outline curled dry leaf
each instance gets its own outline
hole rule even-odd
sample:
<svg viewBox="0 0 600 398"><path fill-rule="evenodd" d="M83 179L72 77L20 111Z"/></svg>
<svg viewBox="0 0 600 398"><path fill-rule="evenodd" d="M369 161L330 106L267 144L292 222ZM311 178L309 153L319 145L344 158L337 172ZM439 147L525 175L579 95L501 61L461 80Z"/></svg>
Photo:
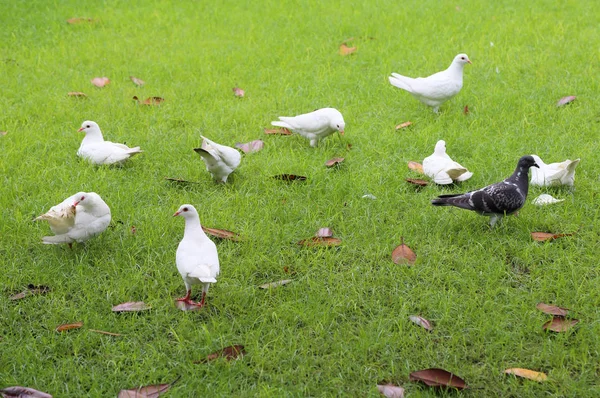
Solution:
<svg viewBox="0 0 600 398"><path fill-rule="evenodd" d="M243 152L248 153L257 152L264 148L264 142L261 140L256 140L246 143L236 143L235 146L243 151Z"/></svg>
<svg viewBox="0 0 600 398"><path fill-rule="evenodd" d="M92 18L77 17L75 18L71 18L67 20L67 23L70 24L90 23L94 22Z"/></svg>
<svg viewBox="0 0 600 398"><path fill-rule="evenodd" d="M470 111L469 110L468 104L467 106L466 104L463 110L463 114L465 115L468 115Z"/></svg>
<svg viewBox="0 0 600 398"><path fill-rule="evenodd" d="M541 302L536 305L537 309L547 314L563 317L567 315L569 309L552 305L546 304L542 302Z"/></svg>
<svg viewBox="0 0 600 398"><path fill-rule="evenodd" d="M323 227L325 228L321 228L316 232L315 236L318 237L331 237L333 236L333 232L331 228L327 227Z"/></svg>
<svg viewBox="0 0 600 398"><path fill-rule="evenodd" d="M265 128L264 131L265 134L270 135L292 135L292 132L289 130L285 128L270 128L272 129Z"/></svg>
<svg viewBox="0 0 600 398"><path fill-rule="evenodd" d="M412 322L420 326L429 331L430 331L434 330L430 322L426 319L420 316L414 315L410 315L409 318Z"/></svg>
<svg viewBox="0 0 600 398"><path fill-rule="evenodd" d="M58 326L55 330L58 332L62 332L70 330L75 329L81 328L83 326L83 322L75 322L77 323L67 324L63 324Z"/></svg>
<svg viewBox="0 0 600 398"><path fill-rule="evenodd" d="M395 264L404 264L413 265L416 260L416 255L408 246L404 244L403 237L401 239L401 245L397 246L392 253L392 259Z"/></svg>
<svg viewBox="0 0 600 398"><path fill-rule="evenodd" d="M406 178L405 181L409 183L423 187L428 185L428 182L422 179L420 179Z"/></svg>
<svg viewBox="0 0 600 398"><path fill-rule="evenodd" d="M397 130L405 128L412 125L413 123L411 121L407 121L405 122L404 122L395 126L396 131Z"/></svg>
<svg viewBox="0 0 600 398"><path fill-rule="evenodd" d="M166 384L143 386L137 388L125 390L121 390L116 398L157 398L167 392L173 384L174 384L178 381L180 377L170 383Z"/></svg>
<svg viewBox="0 0 600 398"><path fill-rule="evenodd" d="M511 368L504 370L504 374L512 374L516 376L540 382L547 380L547 376L545 373L521 368Z"/></svg>
<svg viewBox="0 0 600 398"><path fill-rule="evenodd" d="M259 286L259 288L264 289L269 289L281 286L283 286L293 281L291 280L289 280L285 279L287 280L282 280L274 282L264 284Z"/></svg>
<svg viewBox="0 0 600 398"><path fill-rule="evenodd" d="M215 360L219 358L224 358L227 360L237 359L241 357L246 354L245 349L243 345L232 345L234 346L229 346L208 355L205 359L193 362L195 363L204 363Z"/></svg>
<svg viewBox="0 0 600 398"><path fill-rule="evenodd" d="M566 199L557 199L548 194L541 194L532 201L533 204L539 206L547 205L561 202L565 200Z"/></svg>
<svg viewBox="0 0 600 398"><path fill-rule="evenodd" d="M178 178L175 178L165 177L165 181L166 180L179 183L184 183L199 184L199 182L190 181Z"/></svg>
<svg viewBox="0 0 600 398"><path fill-rule="evenodd" d="M437 368L431 368L410 373L409 377L411 381L420 381L429 386L436 387L453 387L459 389L463 389L467 388L466 382L459 377L445 370Z"/></svg>
<svg viewBox="0 0 600 398"><path fill-rule="evenodd" d="M351 54L357 51L357 47L350 47L348 46L344 43L342 43L339 48L339 54L343 56L346 56Z"/></svg>
<svg viewBox="0 0 600 398"><path fill-rule="evenodd" d="M556 234L544 232L532 232L531 235L534 241L548 241L567 236L572 236L573 234L574 233L564 234Z"/></svg>
<svg viewBox="0 0 600 398"><path fill-rule="evenodd" d="M423 168L422 164L419 163L414 161L409 161L408 164L408 168L417 172L424 174Z"/></svg>
<svg viewBox="0 0 600 398"><path fill-rule="evenodd" d="M338 246L342 243L341 239L332 237L311 237L297 242L297 244L303 246L307 247L322 246L327 247Z"/></svg>
<svg viewBox="0 0 600 398"><path fill-rule="evenodd" d="M343 162L346 159L342 157L335 157L325 162L325 166L328 167L332 167Z"/></svg>
<svg viewBox="0 0 600 398"><path fill-rule="evenodd" d="M238 87L236 87L232 89L235 96L238 97L244 97L245 93L246 92L242 89Z"/></svg>
<svg viewBox="0 0 600 398"><path fill-rule="evenodd" d="M307 180L307 177L298 175L290 174L279 174L281 175L277 175L273 176L273 178L281 180L288 182L300 181L304 181Z"/></svg>
<svg viewBox="0 0 600 398"><path fill-rule="evenodd" d="M242 237L238 234L234 232L228 230L212 228L202 226L203 231L208 234L221 239L225 239L235 241L241 241Z"/></svg>
<svg viewBox="0 0 600 398"><path fill-rule="evenodd" d="M109 78L105 77L97 77L92 79L91 78L91 83L97 87L103 87L109 84L110 82Z"/></svg>
<svg viewBox="0 0 600 398"><path fill-rule="evenodd" d="M567 319L561 316L554 316L553 319L545 323L542 327L544 330L548 330L559 333L564 332L570 329L580 321L576 319Z"/></svg>
<svg viewBox="0 0 600 398"><path fill-rule="evenodd" d="M118 337L118 336L122 336L121 334L115 333L99 330L92 329L88 329L88 331L101 334Z"/></svg>
<svg viewBox="0 0 600 398"><path fill-rule="evenodd" d="M14 386L12 387L7 387L0 390L0 395L4 398L52 398L52 395L29 387Z"/></svg>
<svg viewBox="0 0 600 398"><path fill-rule="evenodd" d="M138 86L142 86L146 83L144 81L136 77L132 76L130 76L131 81L136 85Z"/></svg>
<svg viewBox="0 0 600 398"><path fill-rule="evenodd" d="M387 385L379 385L377 386L380 393L387 398L404 398L404 389L401 387L389 384L385 384Z"/></svg>
<svg viewBox="0 0 600 398"><path fill-rule="evenodd" d="M146 303L139 301L141 302L126 302L112 307L112 311L115 312L134 312L148 310L152 308L150 305L144 304Z"/></svg>
<svg viewBox="0 0 600 398"><path fill-rule="evenodd" d="M557 107L559 107L563 106L572 102L576 99L576 96L568 96L561 98L557 103Z"/></svg>
<svg viewBox="0 0 600 398"><path fill-rule="evenodd" d="M150 97L142 101L136 96L133 96L133 100L138 102L139 104L146 105L158 105L165 101L164 98L160 97Z"/></svg>
<svg viewBox="0 0 600 398"><path fill-rule="evenodd" d="M44 294L50 291L50 289L48 286L38 285L29 284L25 290L21 292L10 297L10 300L19 300L32 295Z"/></svg>
<svg viewBox="0 0 600 398"><path fill-rule="evenodd" d="M0 134L1 136L5 136L9 133L6 131L0 131Z"/></svg>
<svg viewBox="0 0 600 398"><path fill-rule="evenodd" d="M68 92L68 96L77 97L87 97L87 95L85 93L81 92Z"/></svg>

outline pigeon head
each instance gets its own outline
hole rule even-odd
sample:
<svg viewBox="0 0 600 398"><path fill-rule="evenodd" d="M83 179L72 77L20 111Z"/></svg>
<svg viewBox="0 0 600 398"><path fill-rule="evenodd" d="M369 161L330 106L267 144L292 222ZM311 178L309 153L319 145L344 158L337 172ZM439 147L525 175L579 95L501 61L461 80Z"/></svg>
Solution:
<svg viewBox="0 0 600 398"><path fill-rule="evenodd" d="M85 132L86 134L95 132L100 131L97 123L92 121L84 121L82 124L80 129L78 129L78 132Z"/></svg>
<svg viewBox="0 0 600 398"><path fill-rule="evenodd" d="M335 116L330 119L330 127L335 130L337 131L342 135L344 135L345 123L345 122L340 112L339 114Z"/></svg>
<svg viewBox="0 0 600 398"><path fill-rule="evenodd" d="M533 156L529 155L527 155L520 158L518 164L518 168L524 171L527 171L532 167L540 168Z"/></svg>
<svg viewBox="0 0 600 398"><path fill-rule="evenodd" d="M181 205L179 209L173 215L173 217L178 216L182 216L185 218L194 217L194 216L198 217L198 214L196 210L193 205L187 204L183 204L185 205Z"/></svg>
<svg viewBox="0 0 600 398"><path fill-rule="evenodd" d="M439 140L436 144L434 151L436 154L440 154L441 155L446 153L446 144L444 140Z"/></svg>
<svg viewBox="0 0 600 398"><path fill-rule="evenodd" d="M464 54L460 54L456 55L453 61L455 63L462 65L469 63L467 64L473 64L467 55L467 54L462 53Z"/></svg>
<svg viewBox="0 0 600 398"><path fill-rule="evenodd" d="M81 206L85 208L89 208L93 207L96 203L96 198L100 197L96 193L92 192L87 193L85 192L80 192L75 195L74 194L74 199L73 206Z"/></svg>

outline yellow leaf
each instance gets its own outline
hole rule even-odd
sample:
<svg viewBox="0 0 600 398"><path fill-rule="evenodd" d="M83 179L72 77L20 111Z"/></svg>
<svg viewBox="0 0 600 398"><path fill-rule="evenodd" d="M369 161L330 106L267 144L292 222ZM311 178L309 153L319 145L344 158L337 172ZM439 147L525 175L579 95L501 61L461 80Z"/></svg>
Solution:
<svg viewBox="0 0 600 398"><path fill-rule="evenodd" d="M512 374L524 378L540 382L547 380L547 375L544 373L522 368L509 368L504 371L505 374Z"/></svg>

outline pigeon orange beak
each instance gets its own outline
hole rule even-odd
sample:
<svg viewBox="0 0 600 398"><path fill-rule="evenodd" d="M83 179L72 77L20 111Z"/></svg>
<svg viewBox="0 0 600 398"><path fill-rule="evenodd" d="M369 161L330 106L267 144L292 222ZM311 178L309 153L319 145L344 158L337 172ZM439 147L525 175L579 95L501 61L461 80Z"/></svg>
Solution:
<svg viewBox="0 0 600 398"><path fill-rule="evenodd" d="M340 135L344 135L344 130L341 130L339 131Z"/></svg>
<svg viewBox="0 0 600 398"><path fill-rule="evenodd" d="M471 60L467 60L468 63L471 64L472 64Z"/></svg>
<svg viewBox="0 0 600 398"><path fill-rule="evenodd" d="M75 207L81 202L79 201L75 201L72 206Z"/></svg>
<svg viewBox="0 0 600 398"><path fill-rule="evenodd" d="M179 215L180 213L180 211L178 211L174 213L173 216L174 217Z"/></svg>
<svg viewBox="0 0 600 398"><path fill-rule="evenodd" d="M84 127L82 127L78 129L77 132L80 132L84 130Z"/></svg>

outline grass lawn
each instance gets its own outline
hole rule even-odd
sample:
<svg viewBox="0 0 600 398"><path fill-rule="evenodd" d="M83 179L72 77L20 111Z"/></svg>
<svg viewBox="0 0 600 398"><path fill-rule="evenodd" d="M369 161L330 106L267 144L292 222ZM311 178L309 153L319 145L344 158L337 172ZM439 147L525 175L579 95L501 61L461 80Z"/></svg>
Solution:
<svg viewBox="0 0 600 398"><path fill-rule="evenodd" d="M457 396L453 391L439 392L407 380L410 372L431 367L443 368L463 378L473 388L460 394L471 397L600 396L599 154L598 20L594 1L391 1L320 2L272 1L167 2L163 1L2 1L0 9L0 116L1 186L0 205L0 388L15 385L34 387L58 397L115 396L120 389L169 382L181 377L168 394L174 397L231 396L379 396L376 385L384 380L405 387L409 396ZM432 207L429 201L439 194L473 190L510 176L519 157L534 152L548 163L581 157L574 189L531 188L526 207L491 231L487 219L461 209ZM170 217L183 202L195 205L205 226L232 230L246 238L241 242L217 241L222 271L201 312L181 312L172 301L186 292L175 264L175 250L183 234L183 219ZM113 226L84 246L42 246L41 237L50 233L48 225L31 219L78 191L97 191L112 209ZM439 115L387 82L390 71L421 77L445 69L457 53L466 52L474 63L465 67L463 92L442 106ZM347 123L343 139L331 136L314 149L300 136L272 136L262 133L278 115L294 115L329 106L340 109ZM94 167L75 156L83 135L76 132L85 119L98 122L107 140L141 146L144 152L122 168ZM459 186L416 188L403 180L420 176L407 168L407 161L423 161L440 138L446 141L449 155L475 173ZM226 185L214 183L193 148L200 145L200 134L226 145L264 139L264 150L246 156ZM569 307L580 323L566 333L552 334L541 329L550 317L534 308L539 301ZM343 244L335 248L301 248L295 243L323 227L331 227ZM243 344L248 354L239 360L193 364L213 352L231 344ZM414 266L392 264L391 252L401 239L418 254ZM549 374L544 383L503 376L504 368L528 368ZM110 308L125 301L143 301L153 307L148 312L116 314ZM31 284L50 286L51 292L14 301L8 298ZM576 233L550 243L533 242L530 232ZM540 209L530 201L543 192L566 201ZM305 182L287 184L270 177L284 172L308 176ZM435 325L431 334L409 321L410 314L422 315ZM340 56L339 43L352 36L356 54ZM165 97L161 106L140 106L132 98ZM289 286L260 290L259 284L293 278ZM83 328L58 334L56 326L82 320ZM338 155L346 158L340 166L328 170L323 162ZM89 79L108 76L110 85L96 89ZM575 103L557 109L559 97L577 95ZM167 176L200 182L186 185L164 181ZM90 17L94 22L69 25L67 18ZM394 126L410 119L414 125L396 132ZM235 85L247 91L243 99L232 95ZM84 91L88 98L68 97L70 91ZM92 329L121 333L120 337L97 334ZM129 75L147 82L136 88Z"/></svg>

